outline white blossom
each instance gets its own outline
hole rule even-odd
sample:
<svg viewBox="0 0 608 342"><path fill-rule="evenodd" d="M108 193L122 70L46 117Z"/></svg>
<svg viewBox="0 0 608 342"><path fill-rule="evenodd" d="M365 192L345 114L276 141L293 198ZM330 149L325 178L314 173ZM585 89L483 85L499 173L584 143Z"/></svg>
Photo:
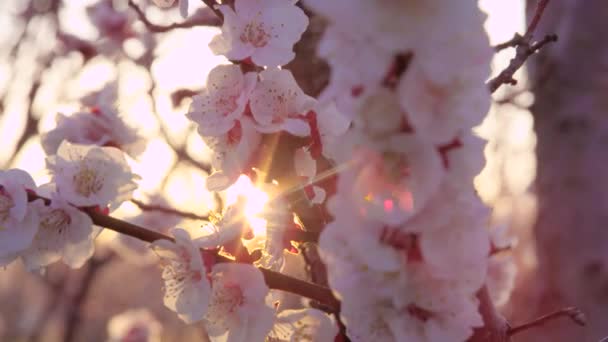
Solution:
<svg viewBox="0 0 608 342"><path fill-rule="evenodd" d="M403 52L410 47L423 45L425 41L431 41L440 35L450 35L466 24L480 32L482 16L478 9L476 1L448 2L441 0L413 1L387 0L335 0L331 1L319 0L306 0L305 2L313 11L326 17L343 32L350 32L356 36L370 37L378 47L394 52Z"/></svg>
<svg viewBox="0 0 608 342"><path fill-rule="evenodd" d="M285 65L294 58L293 45L298 41L308 25L308 18L301 9L295 6L296 0L235 0L235 11L229 5L222 5L218 7L224 16L224 21L221 34L214 37L209 46L215 54L221 54L232 60L243 60L250 57L255 65L273 67Z"/></svg>
<svg viewBox="0 0 608 342"><path fill-rule="evenodd" d="M482 323L475 294L484 281L489 243L488 236L482 224L486 217L484 212L471 211L459 216L463 208L444 212L449 215L444 221L428 218L428 224L409 231L398 226L390 227L378 221L371 221L359 215L346 198L347 194L339 191L329 202L330 213L337 219L325 227L320 239L319 246L322 258L327 267L329 284L342 302L341 316L346 324L348 336L354 341L382 340L395 341L452 341L464 340L472 333L472 329ZM452 205L469 204L465 201L455 201ZM416 214L413 219L424 213L426 208Z"/></svg>
<svg viewBox="0 0 608 342"><path fill-rule="evenodd" d="M31 270L39 269L61 259L72 268L79 268L94 254L94 241L102 228L94 226L92 220L88 215L69 204L55 193L51 197L51 202L48 206L39 201L34 202L35 208L38 212L40 222L38 230L29 248L23 252L21 256L27 268Z"/></svg>
<svg viewBox="0 0 608 342"><path fill-rule="evenodd" d="M388 135L397 134L404 131L404 124L407 123L404 110L400 107L398 98L394 92L386 88L381 88L365 97L358 109L354 119L355 125L367 135L371 137L384 137ZM420 137L424 137L427 141L425 134L416 134Z"/></svg>
<svg viewBox="0 0 608 342"><path fill-rule="evenodd" d="M266 340L268 342L297 342L302 341L306 342L327 341L333 341L338 332L338 328L335 322L326 314L316 309L309 308L298 310L285 310L279 313L272 329Z"/></svg>
<svg viewBox="0 0 608 342"><path fill-rule="evenodd" d="M343 32L338 26L330 25L324 32L317 49L318 56L324 58L331 67L329 84L323 90L319 97L319 101L323 103L335 102L338 109L346 116L352 117L365 97L379 88L391 65L394 56L391 52L376 45L373 39L348 32Z"/></svg>
<svg viewBox="0 0 608 342"><path fill-rule="evenodd" d="M449 280L454 279L461 282L461 287L467 287L472 293L482 286L486 278L487 265L490 246L489 236L482 222L477 221L472 217L468 219L464 213L465 218L453 217L454 221L438 230L434 231L425 231L420 234L419 240L422 257L430 273L436 278ZM481 218L484 218L482 213Z"/></svg>
<svg viewBox="0 0 608 342"><path fill-rule="evenodd" d="M207 80L206 86L199 95L194 96L190 111L186 116L198 124L198 132L203 136L213 136L225 134L235 125L236 120L240 119L249 100L249 96L257 81L257 77L255 73L249 72L243 75L238 65L219 65L210 71Z"/></svg>
<svg viewBox="0 0 608 342"><path fill-rule="evenodd" d="M164 303L166 307L177 313L180 319L187 323L199 322L204 317L208 310L211 290L205 267L198 247L194 245L188 232L182 229L176 228L171 231L176 242L165 240L157 240L150 246L159 257L163 268L162 277L164 281Z"/></svg>
<svg viewBox="0 0 608 342"><path fill-rule="evenodd" d="M274 310L265 304L265 298L268 294L269 290L264 281L262 273L255 267L245 264L216 264L211 275L212 287L212 293L208 311L203 321L206 329L210 336L212 341L243 342L252 341L262 341L272 328L275 315Z"/></svg>
<svg viewBox="0 0 608 342"><path fill-rule="evenodd" d="M432 277L423 263L412 265L409 271L410 275L407 291L403 291L405 298L398 298L402 303L395 303L404 309L401 316L393 317L393 327L398 333L398 341L404 340L427 341L463 341L472 335L474 327L483 326L483 321L478 309L479 302L476 296L477 289L471 290L458 281L444 281Z"/></svg>
<svg viewBox="0 0 608 342"><path fill-rule="evenodd" d="M293 217L288 207L288 204L285 198L272 196L272 192L277 190L271 185L267 185L263 188L266 193L270 194L271 200L265 204L263 210L258 216L266 221L266 234L261 258L255 264L272 270L278 271L283 265L284 260L283 253L285 247L285 233L293 224Z"/></svg>
<svg viewBox="0 0 608 342"><path fill-rule="evenodd" d="M58 194L64 199L75 206L97 206L104 207L109 206L110 210L117 208L123 201L129 198L136 187L134 180L140 178L131 172L121 151L112 147L102 147L78 145L64 141L60 146L56 155L47 157L47 167L51 170L52 180L56 185Z"/></svg>
<svg viewBox="0 0 608 342"><path fill-rule="evenodd" d="M28 199L27 190L36 190L36 186L33 180L29 174L22 170L16 169L11 169L4 171L0 171L0 266L6 265L18 257L19 253L29 247L38 229L39 219L37 211L32 208L32 204L28 204Z"/></svg>
<svg viewBox="0 0 608 342"><path fill-rule="evenodd" d="M444 75L445 80L433 80L426 70L433 70L434 64L429 65L425 70L415 58L401 79L398 88L399 99L404 110L407 114L407 120L416 132L426 136L433 142L438 144L448 142L456 136L460 131L469 129L474 126L479 124L489 110L491 100L489 91L483 81L462 71L450 72L450 78Z"/></svg>
<svg viewBox="0 0 608 342"><path fill-rule="evenodd" d="M110 320L107 327L108 335L108 342L161 342L161 337L162 325L147 309L133 309L114 316Z"/></svg>
<svg viewBox="0 0 608 342"><path fill-rule="evenodd" d="M338 190L343 191L350 191L351 199L355 204L362 215L370 219L377 219L393 225L402 223L424 207L427 202L438 189L444 174L439 155L433 146L424 141L421 137L409 134L395 134L381 141L367 141L356 135L352 135L352 139L359 141L362 146L348 147L349 143L346 138L341 140L347 152L343 153L344 156L352 156L347 169L341 173L338 182Z"/></svg>
<svg viewBox="0 0 608 342"><path fill-rule="evenodd" d="M350 340L354 342L377 341L409 341L402 339L398 339L391 327L391 319L398 315L398 311L388 302L378 302L366 301L362 302L356 301L352 297L347 300L343 300L341 307L341 318L346 326L346 333Z"/></svg>
<svg viewBox="0 0 608 342"><path fill-rule="evenodd" d="M446 174L452 183L459 184L470 188L470 184L474 177L479 174L485 165L484 149L486 146L486 141L474 133L468 133L464 134L460 134L451 141L438 147L441 155L444 168L448 170Z"/></svg>
<svg viewBox="0 0 608 342"><path fill-rule="evenodd" d="M194 239L194 243L201 248L217 248L236 239L240 239L248 227L247 219L244 212L246 203L242 198L239 198L236 203L227 207L218 222L205 224L204 228L208 228L209 233Z"/></svg>
<svg viewBox="0 0 608 342"><path fill-rule="evenodd" d="M313 182L317 172L316 161L312 157L309 151L304 148L300 148L295 151L294 160L294 167L297 175L305 179L307 183ZM325 201L326 193L324 189L318 186L314 185L306 185L311 187L312 191L312 196L308 199L314 204L320 204Z"/></svg>
<svg viewBox="0 0 608 342"><path fill-rule="evenodd" d="M261 135L257 132L251 119L247 117L243 117L236 125L225 134L220 136L211 136L203 137L205 142L214 152L213 154L212 165L216 171L207 178L206 184L208 191L219 191L224 190L234 183L238 178L246 169L250 162L261 141Z"/></svg>
<svg viewBox="0 0 608 342"><path fill-rule="evenodd" d="M118 148L133 157L138 156L144 150L145 144L144 140L139 136L135 130L127 125L114 108L106 105L100 105L89 111L76 113L70 116L66 116L58 112L56 118L56 127L41 135L41 144L47 155L53 155L57 153L59 147L64 140L76 144L104 146L109 146Z"/></svg>
<svg viewBox="0 0 608 342"><path fill-rule="evenodd" d="M306 136L310 134L310 126L302 117L316 105L316 100L303 92L296 82L291 72L287 70L275 69L268 69L260 72L260 81L258 82L251 95L250 106L252 114L257 124L256 128L263 133L271 133L283 130L297 136Z"/></svg>

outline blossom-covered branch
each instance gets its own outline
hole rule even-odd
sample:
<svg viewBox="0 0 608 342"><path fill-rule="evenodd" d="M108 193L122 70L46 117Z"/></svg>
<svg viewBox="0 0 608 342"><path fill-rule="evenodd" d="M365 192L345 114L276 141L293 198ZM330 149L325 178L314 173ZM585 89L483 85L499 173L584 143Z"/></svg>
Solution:
<svg viewBox="0 0 608 342"><path fill-rule="evenodd" d="M296 294L321 302L335 310L339 308L339 303L335 298L329 289L310 283L273 271L260 268L265 280L270 288L276 289ZM113 230L119 233L134 237L140 240L151 243L160 240L175 241L172 237L142 227L113 217L102 213L98 209L92 208L81 208L91 219L94 224ZM50 204L51 200L29 192L28 197L30 201L34 201L41 198L46 204ZM234 262L234 260L221 255L215 255L216 262Z"/></svg>

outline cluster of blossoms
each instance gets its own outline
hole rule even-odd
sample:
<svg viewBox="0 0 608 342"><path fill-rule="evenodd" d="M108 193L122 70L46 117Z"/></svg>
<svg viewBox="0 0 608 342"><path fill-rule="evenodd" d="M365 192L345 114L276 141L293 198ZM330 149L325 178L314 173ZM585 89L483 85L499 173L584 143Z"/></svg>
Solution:
<svg viewBox="0 0 608 342"><path fill-rule="evenodd" d="M294 1L259 0L236 0L234 6L222 5L217 7L224 17L222 31L209 45L213 51L254 70L258 67L267 67L256 72L236 64L220 65L209 71L206 89L194 97L187 117L198 125L198 131L213 152L212 165L216 171L207 178L207 188L211 191L222 191L233 185L242 174L251 174L264 135L277 134L282 131L299 137L310 137L317 126L312 127L311 120L316 115L317 101L302 91L290 71L279 68L294 58L293 47L308 26L308 18ZM157 241L151 246L161 259L165 284L165 305L176 312L187 323L202 321L211 339L219 341L313 341L334 339L338 331L337 326L327 314L315 309L287 310L273 302L273 296L257 266L278 270L282 268L286 229L293 226L293 216L289 211L285 200L271 195L272 199L259 216L264 219L266 227L266 239L262 245L262 257L255 261L255 266L247 263L227 264L214 264L213 255L219 248L238 257L238 249L243 248L242 239L251 237L251 228L245 217L244 202L240 200L225 209L223 215L210 226L211 233L194 238L185 229L175 229L171 232L176 241ZM303 152L297 163L312 164L302 176L314 177L316 162L309 157L308 151ZM271 183L262 189L270 194L277 191ZM322 190L317 189L319 202L324 198Z"/></svg>
<svg viewBox="0 0 608 342"><path fill-rule="evenodd" d="M488 229L489 211L474 192L472 180L483 168L483 141L472 133L472 127L479 124L489 109L490 94L484 83L489 74L492 51L482 26L484 17L476 7L476 1L454 2L439 0L425 1L334 1L310 0L305 3L331 21L319 45L319 53L332 66L330 83L321 96L321 101L334 104L353 121L339 143L323 146L337 165L349 165L338 177L337 193L329 200L328 208L335 220L325 227L320 240L321 255L328 269L329 284L342 303L341 312L348 336L354 341L463 341L472 335L473 329L483 325L476 294L486 281L492 244Z"/></svg>
<svg viewBox="0 0 608 342"><path fill-rule="evenodd" d="M20 257L28 269L37 270L62 259L70 267L79 268L93 255L95 239L102 229L94 225L90 217L80 209L94 210L103 213L108 213L118 207L124 200L129 199L136 186L137 176L131 172L122 151L114 147L105 147L94 145L74 144L64 139L58 147L45 145L45 151L57 150L55 154L48 155L46 162L52 177L50 183L37 186L31 176L24 171L15 169L0 172L0 217L2 228L0 232L0 265L6 265ZM84 113L80 113L71 118L61 117L62 122L67 125L82 123L86 125L92 122L83 118ZM59 125L56 130L61 130L65 126Z"/></svg>
<svg viewBox="0 0 608 342"><path fill-rule="evenodd" d="M497 262L491 263L492 252L503 244L487 232L489 212L475 193L472 181L484 165L484 142L471 132L489 110L490 95L483 81L488 77L492 52L482 26L484 18L473 1L347 0L307 0L304 4L329 22L317 50L331 67L331 81L317 100L302 91L291 72L283 67L295 57L293 47L308 27L308 18L294 0L240 0L217 6L223 17L222 31L210 43L211 50L234 62L211 69L205 89L193 99L187 117L197 124L198 132L212 151L213 172L205 181L209 191L224 191L243 174L254 175L269 136L290 135L307 143L293 151L293 168L311 205L325 205L334 220L322 228L318 245L332 291L341 302L340 315L351 341L464 341L483 323L476 294L493 273L496 279L489 287L494 298L504 299L509 289L498 280L509 277ZM260 267L276 271L285 271L284 249L290 249L289 230L299 228L283 190L270 183L261 186L271 199L259 215L264 221L266 232L259 259L243 253L243 241L251 237L252 229L246 217L245 203L240 200L224 209L223 215L207 225L210 234L195 235L182 228L171 229L172 240L158 240L151 244L151 251L159 256L164 284L164 304L186 323L202 322L213 341L332 341L338 334L338 324L324 312L310 308L286 308L275 302ZM0 266L21 257L29 269L38 269L60 259L72 267L80 267L93 253L93 242L100 230L81 209L109 213L131 197L137 177L129 170L124 153L135 157L141 152L142 140L109 106L98 106L90 111L57 117L57 127L41 137L53 181L38 188L28 174L18 169L0 172ZM319 165L332 164L336 190L318 187ZM137 322L114 328L117 336L147 333ZM236 263L216 263L219 250L235 255ZM183 16L187 14L188 1L179 0ZM158 5L171 6L175 1L154 0Z"/></svg>
<svg viewBox="0 0 608 342"><path fill-rule="evenodd" d="M199 133L214 152L213 167L217 170L207 180L208 189L220 192L257 164L258 147L268 134L284 133L309 139L310 144L294 152L295 173L311 186L317 174L317 160L325 157L334 164L337 175L337 190L326 204L334 220L323 229L318 246L328 271L329 285L342 303L340 315L346 326L347 336L354 341L462 341L470 337L474 328L483 325L476 294L486 282L493 243L487 229L490 213L475 193L472 181L484 166L483 141L472 133L472 127L480 123L490 107L490 94L484 83L489 74L492 51L483 28L484 17L473 0L458 4L440 0L426 2L404 1L305 1L307 6L330 21L317 50L331 67L330 83L317 100L303 93L288 70L279 68L294 57L291 48L306 28L306 16L290 1L235 1L235 9L225 5L219 7L225 19L222 31L209 45L213 51L241 64L221 65L210 71L206 89L194 99L188 117L198 124ZM286 206L272 205L275 224L268 225L267 246L261 266L280 268L283 235L291 219ZM309 200L313 205L325 202L325 189L310 186ZM490 288L508 291L508 287L494 286ZM505 297L505 293L493 293L494 297Z"/></svg>
<svg viewBox="0 0 608 342"><path fill-rule="evenodd" d="M94 253L94 241L102 228L94 225L91 219L82 209L94 210L104 214L115 210L123 201L131 198L138 176L132 173L125 157L125 152L135 156L142 150L144 143L131 127L127 126L112 107L102 104L86 112L81 112L68 116L57 114L57 127L41 136L42 148L48 155L46 161L52 182L37 186L31 176L23 170L14 169L0 172L0 260L0 265L5 266L20 257L29 270L40 270L51 263L61 260L72 268L80 268Z"/></svg>

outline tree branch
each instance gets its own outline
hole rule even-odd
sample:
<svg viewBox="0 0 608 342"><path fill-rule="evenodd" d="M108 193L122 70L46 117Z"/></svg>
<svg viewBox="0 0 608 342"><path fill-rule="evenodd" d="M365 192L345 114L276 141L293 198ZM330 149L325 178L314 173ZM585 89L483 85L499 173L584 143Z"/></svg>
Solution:
<svg viewBox="0 0 608 342"><path fill-rule="evenodd" d="M142 9L133 2L133 0L129 0L128 3L129 7L135 11L139 19L146 27L150 31L156 33L162 33L177 29L190 28L198 26L217 26L221 25L221 20L215 15L210 14L217 11L211 8L203 10L198 17L194 17L190 20L165 26L152 23L145 15Z"/></svg>
<svg viewBox="0 0 608 342"><path fill-rule="evenodd" d="M547 322L555 319L561 317L566 317L570 318L573 322L581 326L586 326L586 319L584 314L577 308L573 307L561 309L543 316L537 318L529 322L513 327L508 330L508 335L512 336L522 331L539 326Z"/></svg>
<svg viewBox="0 0 608 342"><path fill-rule="evenodd" d="M82 315L82 308L92 287L94 278L101 268L111 259L112 255L111 253L110 255L99 259L92 258L89 262L80 282L80 285L69 306L67 316L64 333L64 341L68 342L75 341L77 329L79 328Z"/></svg>
<svg viewBox="0 0 608 342"><path fill-rule="evenodd" d="M516 71L520 69L528 58L537 52L549 43L558 41L558 36L554 34L547 35L538 42L532 42L533 35L544 12L550 0L540 0L536 9L535 14L523 37L516 33L513 38L506 42L494 46L495 51L499 51L511 47L516 47L516 52L515 57L511 59L509 65L496 76L487 82L488 87L493 94L501 85L506 84L515 85L518 81L512 77Z"/></svg>
<svg viewBox="0 0 608 342"><path fill-rule="evenodd" d="M135 199L131 199L130 201L143 211L155 211L164 213L178 216L192 219L197 220L208 220L210 216L206 215L199 215L189 212L182 211L172 208L164 207L159 205L155 205L147 204Z"/></svg>
<svg viewBox="0 0 608 342"><path fill-rule="evenodd" d="M339 309L340 303L333 295L329 288L304 281L277 272L262 268L259 268L263 275L267 285L272 289L280 290L300 295L323 303L331 310L337 312ZM101 226L120 233L131 236L146 242L152 242L163 239L173 241L175 240L168 236L110 216L102 214L93 208L78 208L89 215L95 225ZM43 200L47 205L50 204L50 200L41 196L28 192L28 199L32 201L39 199ZM235 262L234 260L220 255L216 255L216 262Z"/></svg>
<svg viewBox="0 0 608 342"><path fill-rule="evenodd" d="M223 23L223 15L221 11L219 11L216 7L218 4L216 0L202 0L203 3L214 13L220 21L220 24Z"/></svg>
<svg viewBox="0 0 608 342"><path fill-rule="evenodd" d="M474 330L474 334L466 341L471 342L506 342L510 341L510 337L508 333L509 329L509 326L505 319L499 314L494 306L489 294L489 290L485 284L477 293L477 297L480 303L479 308L479 312L482 316L484 325Z"/></svg>

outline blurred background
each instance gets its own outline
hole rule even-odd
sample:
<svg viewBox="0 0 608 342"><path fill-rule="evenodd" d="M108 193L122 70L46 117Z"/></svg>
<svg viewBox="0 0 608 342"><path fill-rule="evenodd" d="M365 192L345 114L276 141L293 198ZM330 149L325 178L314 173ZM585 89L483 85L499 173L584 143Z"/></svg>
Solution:
<svg viewBox="0 0 608 342"><path fill-rule="evenodd" d="M129 160L133 170L143 178L134 197L145 202L160 204L204 215L219 207L217 199L204 188L209 162L209 151L185 115L192 95L203 87L209 70L225 59L211 54L206 44L219 30L211 25L152 33L125 0L2 0L0 4L0 21L3 25L0 35L0 135L3 144L0 150L0 164L4 168L21 168L31 173L39 185L48 181L39 134L54 128L56 113L68 115L94 105L100 96L111 96L107 90L114 86L119 113L148 140L146 149L138 158ZM17 262L0 272L0 341L104 341L108 339L109 323L112 317L133 309L148 309L148 313L132 313L116 318L114 322L142 316L144 321L159 320L163 328L156 327L164 341L205 341L201 326L183 324L173 313L163 307L159 269L140 244L105 230L98 240L95 258L80 270L71 270L59 264L49 267L45 274L29 274ZM531 228L535 218L536 202L531 186L536 174L535 138L532 117L528 109L534 97L528 90L525 68L515 75L519 83L514 87L504 87L494 94L495 102L487 118L477 131L489 141L486 150L487 166L474 182L484 201L494 209L493 224L508 227L508 233L519 241L512 254L520 276L536 265ZM525 3L521 1L481 0L480 7L489 14L486 28L494 45L508 40L516 33L525 31ZM177 225L196 226L201 222L155 213L142 213L135 204L127 202L116 212L116 216L157 228ZM146 0L133 1L153 24L163 26L184 22L177 8L161 9ZM214 24L201 1L190 1L190 17L184 20ZM494 71L502 70L514 53L507 50L496 55ZM501 308L510 319L516 311L507 305Z"/></svg>

